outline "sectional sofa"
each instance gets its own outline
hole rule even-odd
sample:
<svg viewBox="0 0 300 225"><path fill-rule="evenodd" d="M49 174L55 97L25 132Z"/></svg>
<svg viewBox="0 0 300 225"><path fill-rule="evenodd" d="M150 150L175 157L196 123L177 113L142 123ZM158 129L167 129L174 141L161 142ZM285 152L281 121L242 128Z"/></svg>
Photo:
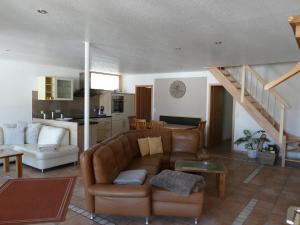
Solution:
<svg viewBox="0 0 300 225"><path fill-rule="evenodd" d="M199 151L199 132L188 130L173 130L161 129L138 131L130 131L116 135L95 146L81 154L80 158L80 162L84 184L87 207L92 216L96 213L145 217L148 225L148 218L152 215L161 215L191 217L195 219L195 223L197 223L197 219L201 216L204 196L203 192L193 193L189 196L182 196L150 185L149 178L158 173L163 169L170 168L172 169L176 160L185 159L197 159L197 155ZM122 170L143 169L147 170L148 177L143 185L120 185L112 184L114 180ZM163 153L145 156L141 157L138 144L138 139L146 137L162 137Z"/></svg>
<svg viewBox="0 0 300 225"><path fill-rule="evenodd" d="M28 144L25 142L25 144L13 144L5 145L3 128L0 126L0 149L10 149L24 153L22 160L23 164L33 167L42 171L42 173L46 169L66 164L70 163L74 163L78 162L78 154L79 148L76 146L70 144L70 132L68 129L62 128L64 133L59 143L55 148L55 150L41 150L41 145L37 143L33 144ZM48 128L55 128L57 127L41 125L41 129L44 126ZM25 135L25 140L27 139ZM26 135L26 131L24 134Z"/></svg>

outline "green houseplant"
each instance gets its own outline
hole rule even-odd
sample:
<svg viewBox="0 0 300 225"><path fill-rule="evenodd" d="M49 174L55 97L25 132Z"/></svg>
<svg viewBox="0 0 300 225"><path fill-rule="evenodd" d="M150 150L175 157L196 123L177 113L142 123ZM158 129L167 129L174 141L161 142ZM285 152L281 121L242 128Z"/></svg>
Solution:
<svg viewBox="0 0 300 225"><path fill-rule="evenodd" d="M246 129L243 132L245 136L241 137L234 142L238 147L240 144L244 144L245 149L247 150L248 156L250 158L257 158L257 151L260 149L262 149L265 142L270 142L270 141L267 137L264 130L260 130L256 131L253 133L250 131Z"/></svg>

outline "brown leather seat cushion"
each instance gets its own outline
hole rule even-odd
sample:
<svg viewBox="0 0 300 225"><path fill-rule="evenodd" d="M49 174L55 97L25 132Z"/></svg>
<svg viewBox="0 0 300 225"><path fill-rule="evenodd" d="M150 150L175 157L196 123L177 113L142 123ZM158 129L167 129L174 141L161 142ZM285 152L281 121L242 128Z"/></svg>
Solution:
<svg viewBox="0 0 300 225"><path fill-rule="evenodd" d="M170 154L168 153L164 153L162 154L155 154L147 156L145 156L149 158L153 158L160 159L161 161L161 169L165 169L169 168Z"/></svg>
<svg viewBox="0 0 300 225"><path fill-rule="evenodd" d="M151 165L135 164L131 164L133 165L129 165L126 169L127 170L145 169L147 171L147 175L155 175L160 171L160 167L151 166Z"/></svg>
<svg viewBox="0 0 300 225"><path fill-rule="evenodd" d="M166 202L185 203L193 203L195 204L200 203L203 201L203 197L204 193L202 192L192 193L191 195L187 196L183 196L176 194L178 193L171 192L167 190L159 188L152 186L152 200L155 201Z"/></svg>
<svg viewBox="0 0 300 225"><path fill-rule="evenodd" d="M142 165L147 165L156 167L160 167L161 164L161 160L158 158L157 158L146 156L138 158L134 158L130 164L133 165L139 166Z"/></svg>
<svg viewBox="0 0 300 225"><path fill-rule="evenodd" d="M176 162L174 161L181 160L195 160L197 159L196 154L192 153L174 152L176 153L171 153L170 159L170 163L174 164Z"/></svg>
<svg viewBox="0 0 300 225"><path fill-rule="evenodd" d="M90 194L98 196L113 197L145 197L150 195L151 191L151 189L149 185L125 185L105 184L96 184L89 187L88 190Z"/></svg>
<svg viewBox="0 0 300 225"><path fill-rule="evenodd" d="M191 130L174 130L172 133L172 152L181 152L192 153L196 153L198 152L199 142L199 136L198 132Z"/></svg>

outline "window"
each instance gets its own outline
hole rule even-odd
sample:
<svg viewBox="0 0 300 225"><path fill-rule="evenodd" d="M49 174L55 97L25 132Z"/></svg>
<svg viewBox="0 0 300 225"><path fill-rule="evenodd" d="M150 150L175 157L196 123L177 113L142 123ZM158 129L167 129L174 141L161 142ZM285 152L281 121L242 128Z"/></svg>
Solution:
<svg viewBox="0 0 300 225"><path fill-rule="evenodd" d="M116 75L110 75L95 73L91 73L91 89L95 89L112 90L118 90L119 88L120 76Z"/></svg>

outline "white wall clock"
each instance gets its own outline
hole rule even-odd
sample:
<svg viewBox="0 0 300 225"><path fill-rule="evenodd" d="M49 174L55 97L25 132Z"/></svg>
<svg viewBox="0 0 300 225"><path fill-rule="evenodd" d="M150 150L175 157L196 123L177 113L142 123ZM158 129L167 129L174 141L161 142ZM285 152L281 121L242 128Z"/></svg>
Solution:
<svg viewBox="0 0 300 225"><path fill-rule="evenodd" d="M173 82L172 83L170 86L169 91L172 97L176 98L180 98L184 96L186 92L186 85L181 81L177 80Z"/></svg>

